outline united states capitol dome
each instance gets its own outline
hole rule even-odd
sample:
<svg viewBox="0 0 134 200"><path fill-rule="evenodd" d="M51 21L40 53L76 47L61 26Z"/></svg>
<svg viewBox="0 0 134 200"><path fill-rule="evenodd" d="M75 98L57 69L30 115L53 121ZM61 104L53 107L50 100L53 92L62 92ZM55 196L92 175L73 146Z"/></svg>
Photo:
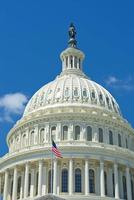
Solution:
<svg viewBox="0 0 134 200"><path fill-rule="evenodd" d="M116 101L108 91L100 85L93 81L84 74L82 65L85 56L83 52L77 48L77 43L75 38L76 34L75 28L72 23L69 28L69 37L68 48L63 51L60 56L62 63L62 72L57 76L55 80L47 84L37 91L28 103L21 119L17 121L13 127L9 132L7 136L7 142L9 149L8 153L0 159L0 195L3 194L3 200L29 200L46 199L49 194L68 200L124 200L134 200L134 130L128 122L121 116L119 107Z"/></svg>
<svg viewBox="0 0 134 200"><path fill-rule="evenodd" d="M62 70L61 75L57 76L55 80L45 85L34 94L27 105L24 112L24 116L37 112L37 111L46 110L50 108L76 106L82 107L103 109L117 114L120 115L120 110L118 105L116 101L110 93L104 88L86 76L82 70L82 64L84 57L85 57L83 52L79 50L76 46L76 40L72 41L69 41L69 47L62 52L60 56L60 57L62 61Z"/></svg>

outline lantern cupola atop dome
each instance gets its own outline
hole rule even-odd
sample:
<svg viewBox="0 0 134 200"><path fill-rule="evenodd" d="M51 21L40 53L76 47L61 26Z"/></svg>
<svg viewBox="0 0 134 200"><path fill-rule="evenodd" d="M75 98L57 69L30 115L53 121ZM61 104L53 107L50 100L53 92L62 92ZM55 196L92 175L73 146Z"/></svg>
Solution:
<svg viewBox="0 0 134 200"><path fill-rule="evenodd" d="M66 49L61 53L60 57L62 61L62 72L67 73L76 73L83 74L82 71L82 63L83 61L85 56L83 52L77 48L76 34L76 30L74 25L72 24L74 23L71 23L69 29L68 33L69 35L68 48Z"/></svg>

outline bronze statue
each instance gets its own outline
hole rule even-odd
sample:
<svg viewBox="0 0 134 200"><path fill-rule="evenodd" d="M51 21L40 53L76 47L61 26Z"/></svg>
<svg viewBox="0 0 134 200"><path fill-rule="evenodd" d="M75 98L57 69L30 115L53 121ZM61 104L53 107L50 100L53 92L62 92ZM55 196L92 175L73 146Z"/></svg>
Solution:
<svg viewBox="0 0 134 200"><path fill-rule="evenodd" d="M73 23L71 23L69 29L68 34L69 32L69 38L70 38L68 43L69 45L69 47L73 47L76 48L77 42L75 38L76 34L75 25L74 27Z"/></svg>

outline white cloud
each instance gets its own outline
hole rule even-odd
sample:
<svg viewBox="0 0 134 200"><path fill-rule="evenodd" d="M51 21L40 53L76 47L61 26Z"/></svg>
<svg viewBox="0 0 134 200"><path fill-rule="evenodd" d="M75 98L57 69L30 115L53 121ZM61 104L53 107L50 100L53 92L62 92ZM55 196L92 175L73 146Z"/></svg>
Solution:
<svg viewBox="0 0 134 200"><path fill-rule="evenodd" d="M105 81L107 85L115 84L116 83L120 81L114 76L110 76L105 80L107 81Z"/></svg>
<svg viewBox="0 0 134 200"><path fill-rule="evenodd" d="M1 112L0 121L2 121L13 122L12 115L15 114L22 114L23 111L28 100L26 96L27 95L25 95L21 93L12 93L8 94L3 95L5 96L0 97L0 106Z"/></svg>
<svg viewBox="0 0 134 200"><path fill-rule="evenodd" d="M130 91L134 90L134 81L132 77L130 76L129 76L124 79L120 79L115 76L110 76L106 79L105 80L106 85L114 89L122 90L126 91Z"/></svg>

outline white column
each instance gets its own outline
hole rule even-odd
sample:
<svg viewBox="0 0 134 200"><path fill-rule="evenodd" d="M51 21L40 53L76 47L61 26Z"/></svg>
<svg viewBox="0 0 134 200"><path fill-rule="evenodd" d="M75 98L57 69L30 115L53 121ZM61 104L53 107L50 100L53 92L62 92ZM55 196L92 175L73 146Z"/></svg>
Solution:
<svg viewBox="0 0 134 200"><path fill-rule="evenodd" d="M39 162L39 172L38 185L38 196L41 196L42 194L42 174L43 166L43 162L41 159Z"/></svg>
<svg viewBox="0 0 134 200"><path fill-rule="evenodd" d="M35 168L31 169L31 180L30 193L30 197L34 197L35 191L35 169L33 169Z"/></svg>
<svg viewBox="0 0 134 200"><path fill-rule="evenodd" d="M53 194L55 195L56 194L57 186L57 161L58 160L54 159L54 172L53 185Z"/></svg>
<svg viewBox="0 0 134 200"><path fill-rule="evenodd" d="M100 167L99 165L96 169L96 174L95 179L96 183L97 183L99 184L95 184L95 190L97 195L99 196L100 194L100 183L99 185L100 181Z"/></svg>
<svg viewBox="0 0 134 200"><path fill-rule="evenodd" d="M115 162L114 164L114 175L115 189L115 198L118 199L119 199L119 184L118 175L119 177L118 172L118 166Z"/></svg>
<svg viewBox="0 0 134 200"><path fill-rule="evenodd" d="M46 195L47 185L47 167L45 165L43 168L43 174L42 187L42 195Z"/></svg>
<svg viewBox="0 0 134 200"><path fill-rule="evenodd" d="M104 177L104 162L102 161L100 161L100 191L101 197L104 197L105 195L105 183L104 180L105 182Z"/></svg>
<svg viewBox="0 0 134 200"><path fill-rule="evenodd" d="M20 195L20 200L24 199L23 198L24 184L24 172L22 172L21 175L21 182Z"/></svg>
<svg viewBox="0 0 134 200"><path fill-rule="evenodd" d="M79 69L79 58L77 56L77 69Z"/></svg>
<svg viewBox="0 0 134 200"><path fill-rule="evenodd" d="M13 183L13 190L12 199L15 200L17 199L17 166L15 166L14 170Z"/></svg>
<svg viewBox="0 0 134 200"><path fill-rule="evenodd" d="M61 169L60 171L61 168L58 164L57 169L57 195L61 194L60 193L60 180L61 178L60 173Z"/></svg>
<svg viewBox="0 0 134 200"><path fill-rule="evenodd" d="M85 163L85 195L88 195L89 193L89 167L88 160L86 160Z"/></svg>
<svg viewBox="0 0 134 200"><path fill-rule="evenodd" d="M8 180L9 176L9 172L7 171L5 171L5 176L4 185L4 189L3 200L7 200L8 190L8 184L9 184Z"/></svg>
<svg viewBox="0 0 134 200"><path fill-rule="evenodd" d="M127 189L127 198L128 200L132 200L131 184L130 175L129 167L127 167L126 170L126 175Z"/></svg>
<svg viewBox="0 0 134 200"><path fill-rule="evenodd" d="M24 187L24 197L25 199L28 195L28 191L29 179L29 163L26 163L25 168L25 174Z"/></svg>
<svg viewBox="0 0 134 200"><path fill-rule="evenodd" d="M73 193L73 161L71 158L69 161L69 195L72 195Z"/></svg>

